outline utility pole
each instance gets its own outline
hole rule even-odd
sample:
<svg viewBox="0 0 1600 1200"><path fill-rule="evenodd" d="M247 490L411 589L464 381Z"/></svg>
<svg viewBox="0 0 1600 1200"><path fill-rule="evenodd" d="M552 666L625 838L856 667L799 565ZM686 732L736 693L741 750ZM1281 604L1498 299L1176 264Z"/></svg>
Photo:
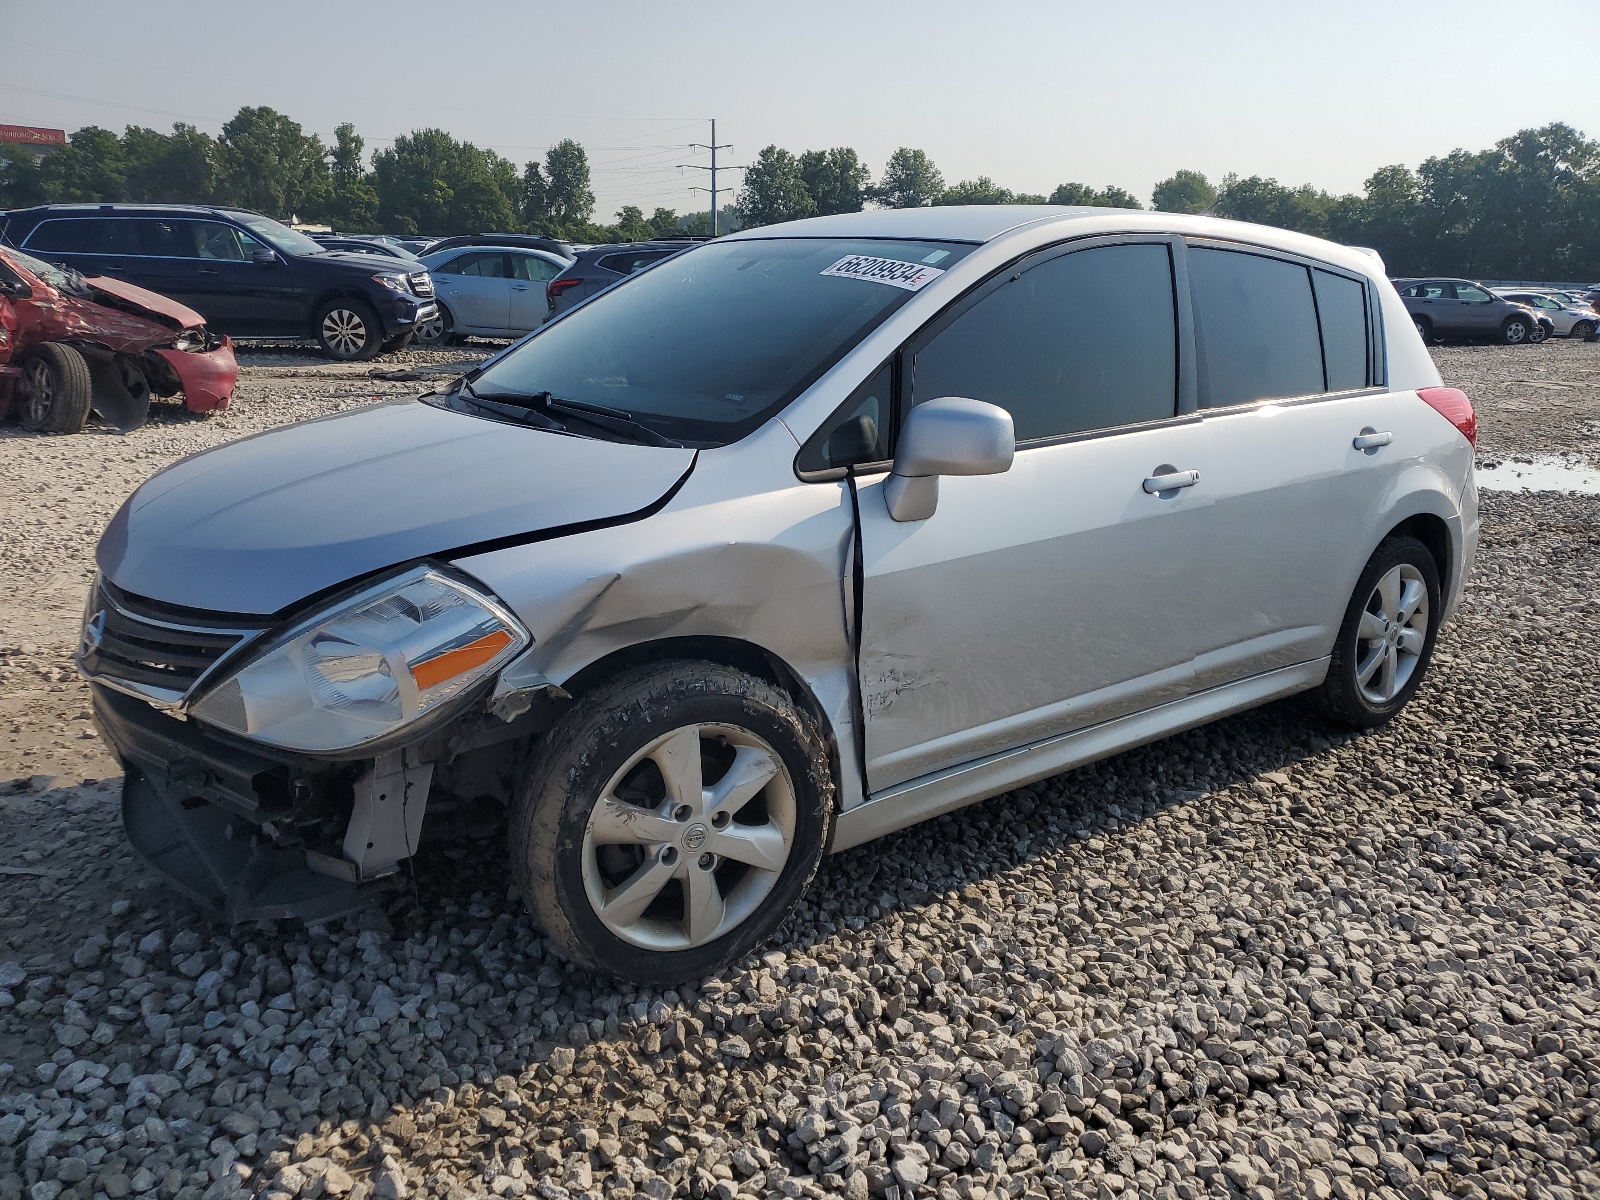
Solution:
<svg viewBox="0 0 1600 1200"><path fill-rule="evenodd" d="M731 144L717 144L716 139L716 119L710 119L712 142L708 144L690 144L692 149L709 149L711 156L711 163L709 167L697 164L686 164L698 169L707 169L710 173L710 211L711 233L713 238L718 236L718 224L719 218L717 202L717 150L722 149L732 149Z"/></svg>

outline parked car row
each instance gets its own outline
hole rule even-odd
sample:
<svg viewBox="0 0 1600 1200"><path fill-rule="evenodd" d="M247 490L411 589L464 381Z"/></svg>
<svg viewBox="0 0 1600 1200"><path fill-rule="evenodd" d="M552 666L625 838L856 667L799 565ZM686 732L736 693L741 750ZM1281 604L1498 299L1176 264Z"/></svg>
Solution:
<svg viewBox="0 0 1600 1200"><path fill-rule="evenodd" d="M333 359L362 361L409 344L418 326L436 315L431 277L417 263L385 253L332 250L276 221L245 210L216 206L125 204L46 205L0 214L0 242L83 275L115 278L178 301L199 314L211 330L234 337L313 338Z"/></svg>
<svg viewBox="0 0 1600 1200"><path fill-rule="evenodd" d="M447 240L421 258L435 281L438 313L418 329L418 344L442 345L459 336L520 337L638 271L697 243L692 239L666 239L585 247L575 250L557 242L566 252L545 248L550 239L504 235L471 235Z"/></svg>
<svg viewBox="0 0 1600 1200"><path fill-rule="evenodd" d="M229 338L211 333L200 314L168 298L115 278L84 276L15 251L0 249L0 417L15 415L24 427L33 432L76 433L84 427L92 411L123 432L145 423L153 395L172 396L181 392L190 411L207 412L229 406L238 370Z"/></svg>
<svg viewBox="0 0 1600 1200"><path fill-rule="evenodd" d="M1493 288L1472 280L1449 278L1400 278L1393 281L1417 330L1425 342L1453 338L1487 338L1511 345L1539 343L1552 336L1586 338L1600 325L1600 314L1587 300L1569 293Z"/></svg>

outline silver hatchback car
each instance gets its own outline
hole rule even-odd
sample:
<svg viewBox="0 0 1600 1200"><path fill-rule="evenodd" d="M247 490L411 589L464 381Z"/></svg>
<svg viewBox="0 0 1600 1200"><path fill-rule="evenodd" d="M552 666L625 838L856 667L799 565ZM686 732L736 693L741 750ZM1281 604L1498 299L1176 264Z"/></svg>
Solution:
<svg viewBox="0 0 1600 1200"><path fill-rule="evenodd" d="M132 844L170 882L231 919L351 913L413 854L441 813L488 797L507 806L515 879L552 943L574 960L644 983L711 972L771 936L824 855L1158 737L1300 691L1357 728L1389 721L1414 695L1472 564L1478 535L1471 403L1441 379L1376 256L1289 232L1205 218L1097 209L987 206L859 213L749 231L686 250L554 321L438 394L368 408L238 441L167 468L129 498L104 534L77 662L93 685L99 725L125 765L124 819Z"/></svg>

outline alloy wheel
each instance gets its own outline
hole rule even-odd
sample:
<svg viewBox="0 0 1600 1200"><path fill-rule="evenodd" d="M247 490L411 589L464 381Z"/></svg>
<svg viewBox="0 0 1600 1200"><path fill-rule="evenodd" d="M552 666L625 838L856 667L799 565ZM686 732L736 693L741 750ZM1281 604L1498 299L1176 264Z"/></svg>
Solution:
<svg viewBox="0 0 1600 1200"><path fill-rule="evenodd" d="M1426 643L1429 620L1428 588L1420 571L1409 563L1400 563L1381 576L1366 603L1357 630L1356 681L1363 697L1371 704L1379 707L1389 704L1406 687L1417 668Z"/></svg>
<svg viewBox="0 0 1600 1200"><path fill-rule="evenodd" d="M583 884L594 912L611 933L629 943L656 952L700 947L730 932L754 914L780 877L794 844L797 810L794 784L780 755L763 739L748 730L721 724L695 724L678 728L648 744L612 776L591 810L581 847Z"/></svg>
<svg viewBox="0 0 1600 1200"><path fill-rule="evenodd" d="M55 377L47 363L36 358L26 364L23 390L26 397L25 422L28 426L36 428L43 426L49 419L55 400Z"/></svg>
<svg viewBox="0 0 1600 1200"><path fill-rule="evenodd" d="M422 343L431 344L437 342L444 336L445 327L442 312L418 324L416 328L416 340Z"/></svg>
<svg viewBox="0 0 1600 1200"><path fill-rule="evenodd" d="M366 323L358 313L346 308L333 308L325 314L321 328L323 338L327 345L340 355L351 356L357 354L366 346L368 335Z"/></svg>

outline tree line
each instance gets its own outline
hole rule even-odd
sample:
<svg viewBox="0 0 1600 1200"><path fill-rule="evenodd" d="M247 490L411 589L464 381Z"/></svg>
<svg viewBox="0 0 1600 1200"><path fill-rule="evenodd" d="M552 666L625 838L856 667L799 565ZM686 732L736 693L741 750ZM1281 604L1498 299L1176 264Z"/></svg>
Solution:
<svg viewBox="0 0 1600 1200"><path fill-rule="evenodd" d="M331 145L271 107L244 107L214 137L182 122L169 134L130 125L121 136L93 125L74 132L66 146L36 162L30 152L0 154L0 209L44 202L113 200L231 204L280 217L328 223L343 231L435 234L530 231L591 243L709 232L709 214L624 206L612 225L599 224L585 148L568 138L524 166L437 129L418 129L370 155L352 124L339 125ZM1288 228L1379 250L1391 273L1590 280L1600 276L1600 145L1564 123L1520 131L1479 152L1458 149L1417 166L1383 166L1365 181L1362 192L1336 195L1307 183L1292 187L1270 178L1229 174L1214 183L1197 170L1179 170L1155 186L1149 207L1167 212L1206 213ZM986 176L949 184L924 150L902 146L892 154L877 181L855 150L844 146L798 153L769 144L749 163L731 215L746 227L863 209L963 204L1064 204L1141 209L1141 200L1120 187L1066 182L1047 194L1013 192Z"/></svg>

